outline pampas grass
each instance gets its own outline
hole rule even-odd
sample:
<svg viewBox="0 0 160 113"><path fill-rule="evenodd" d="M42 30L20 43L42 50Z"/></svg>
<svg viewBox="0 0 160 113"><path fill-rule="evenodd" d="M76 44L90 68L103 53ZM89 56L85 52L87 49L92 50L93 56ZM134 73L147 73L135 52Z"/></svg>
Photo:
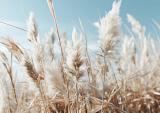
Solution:
<svg viewBox="0 0 160 113"><path fill-rule="evenodd" d="M27 22L27 30L28 40L33 43L33 42L37 42L38 41L37 36L38 38L38 30L36 20L35 20L33 12L31 12L29 16L29 18Z"/></svg>
<svg viewBox="0 0 160 113"><path fill-rule="evenodd" d="M81 22L80 21L81 30L79 31L73 28L71 39L67 39L66 33L61 33L60 29L58 26L55 11L52 0L47 0L48 5L56 27L55 31L53 27L48 34L47 32L45 41L42 41L38 31L38 27L33 13L31 13L27 22L27 38L30 43L29 48L24 47L9 36L1 36L0 43L7 49L0 52L0 61L1 65L0 76L0 88L4 90L0 90L0 112L3 113L158 113L160 110L160 85L159 83L160 79L159 75L160 65L158 46L155 39L150 37L151 36L134 16L127 14L128 21L131 26L129 33L123 31L121 27L122 24L120 14L121 1L115 1L112 6L112 9L103 17L99 21L95 23L98 33L99 38L98 41L99 45L97 51L93 53L89 51L85 32ZM57 39L61 54L57 54L56 50ZM21 79L17 81L14 75L19 76L23 76ZM15 63L19 68L15 69ZM159 24L155 22L156 26L159 27ZM15 73L18 69L20 73Z"/></svg>
<svg viewBox="0 0 160 113"><path fill-rule="evenodd" d="M105 55L109 55L109 54L113 53L113 51L116 45L118 39L116 38L118 38L120 34L120 30L121 20L119 16L120 7L121 3L121 1L117 2L114 2L112 8L106 15L106 16L101 19L100 22L96 22L95 25L98 29L99 33L99 39L100 37L99 44L100 42L100 47L104 53Z"/></svg>

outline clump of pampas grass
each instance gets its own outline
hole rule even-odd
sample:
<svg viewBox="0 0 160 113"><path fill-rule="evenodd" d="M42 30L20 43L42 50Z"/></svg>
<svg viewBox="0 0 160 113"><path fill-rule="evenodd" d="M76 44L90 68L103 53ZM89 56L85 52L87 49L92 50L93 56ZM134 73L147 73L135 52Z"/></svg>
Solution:
<svg viewBox="0 0 160 113"><path fill-rule="evenodd" d="M27 30L14 26L19 29L27 32L27 38L30 44L29 48L24 47L19 43L8 36L2 36L0 39L0 43L6 48L4 51L0 51L0 67L2 67L0 71L0 112L3 113L77 113L135 113L158 113L160 110L160 86L159 82L160 78L159 75L160 71L160 55L158 50L159 46L157 44L159 42L147 33L146 29L135 17L130 14L127 14L128 21L131 26L129 32L123 32L120 14L121 0L115 1L112 6L112 9L103 17L99 21L94 24L98 30L99 39L98 40L99 47L98 51L90 52L88 48L86 36L81 22L81 32L73 28L71 39L67 39L66 33L62 33L58 25L53 2L52 0L47 0L48 5L55 24L55 29L51 28L50 32L46 34L45 40L43 41L39 34L38 26L33 13L31 13L27 22ZM60 49L57 53L57 45L59 45ZM154 22L158 28L159 28L159 23ZM17 80L19 77L22 79Z"/></svg>

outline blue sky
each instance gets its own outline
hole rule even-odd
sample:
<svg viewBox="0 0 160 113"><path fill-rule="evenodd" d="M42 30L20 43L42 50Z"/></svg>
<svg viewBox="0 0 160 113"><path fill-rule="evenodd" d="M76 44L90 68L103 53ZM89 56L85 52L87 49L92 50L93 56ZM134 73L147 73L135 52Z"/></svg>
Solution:
<svg viewBox="0 0 160 113"><path fill-rule="evenodd" d="M112 4L114 0L54 0L55 2L55 7L59 26L61 31L66 31L70 37L71 30L72 31L73 26L77 27L79 24L78 19L80 18L81 19L84 26L85 30L88 35L89 39L91 40L97 37L97 34L96 29L93 24L95 22L101 17L105 15L105 13L111 9ZM52 17L50 15L46 0L0 0L0 20L3 21L9 22L21 27L26 27L26 21L28 17L30 11L33 11L35 14L39 28L41 32L42 37L45 32L49 31L50 27L54 25L52 21ZM122 2L121 11L121 15L123 23L126 24L126 14L129 13L138 19L142 24L146 26L149 31L154 31L153 26L152 19L159 21L160 19L160 13L159 15L160 7L160 0L123 0ZM24 42L26 33L23 32L3 25L0 25L0 36L5 35L10 35L14 37L16 37L23 42Z"/></svg>

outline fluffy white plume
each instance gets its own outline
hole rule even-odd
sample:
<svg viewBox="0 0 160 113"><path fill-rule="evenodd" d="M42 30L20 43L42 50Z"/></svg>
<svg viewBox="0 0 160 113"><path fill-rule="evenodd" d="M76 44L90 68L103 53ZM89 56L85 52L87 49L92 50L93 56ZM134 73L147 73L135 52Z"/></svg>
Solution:
<svg viewBox="0 0 160 113"><path fill-rule="evenodd" d="M55 41L55 36L56 38L54 31L52 27L51 29L47 36L47 43L53 44Z"/></svg>
<svg viewBox="0 0 160 113"><path fill-rule="evenodd" d="M46 37L47 37L45 45L45 49L46 55L45 53L46 61L49 61L46 63L51 63L53 60L55 56L54 49L54 44L56 36L55 35L53 28L52 27L49 33L48 33Z"/></svg>
<svg viewBox="0 0 160 113"><path fill-rule="evenodd" d="M136 63L136 49L135 45L136 47L134 39L132 36L131 38L127 36L125 36L122 47L122 52L121 56L122 56L121 68L127 72L128 69L129 73L133 70L133 65L137 64Z"/></svg>
<svg viewBox="0 0 160 113"><path fill-rule="evenodd" d="M58 93L61 92L64 94L65 93L64 82L63 84L64 80L63 82L63 76L61 72L60 66L53 60L53 61L50 65L46 66L45 74L46 74L45 78L46 84L47 87L45 87L49 89L46 89L48 94L53 96L54 94L58 92Z"/></svg>
<svg viewBox="0 0 160 113"><path fill-rule="evenodd" d="M109 54L111 51L112 53L112 51L115 46L117 41L117 37L120 35L120 31L121 19L119 15L121 3L121 1L115 2L117 1L115 1L112 6L112 8L105 17L103 17L100 21L95 23L95 26L98 28L99 34L100 41L99 39L100 46L103 51L104 52L106 53L104 54Z"/></svg>
<svg viewBox="0 0 160 113"><path fill-rule="evenodd" d="M127 36L124 40L123 45L122 49L123 48L122 54L123 52L123 56L131 57L132 56L135 54L135 43L133 37L129 38Z"/></svg>
<svg viewBox="0 0 160 113"><path fill-rule="evenodd" d="M80 38L78 38L78 33L77 35L76 29L73 29L72 36L72 42L68 42L66 51L67 55L67 59L66 60L68 61L66 61L68 68L74 72L78 69L82 69L83 67L82 65L84 64L85 56L84 58L85 54L84 56L85 47L83 43L83 39L81 34Z"/></svg>
<svg viewBox="0 0 160 113"><path fill-rule="evenodd" d="M150 40L151 44L150 42L152 54L155 56L153 57L158 57L159 54L157 54L158 52L156 49L155 43L154 39L151 38Z"/></svg>
<svg viewBox="0 0 160 113"><path fill-rule="evenodd" d="M148 43L150 43L147 41L150 41L146 39L148 38L144 38L142 41L141 50L141 67L144 67L147 63L149 59L149 47L148 49L149 45Z"/></svg>
<svg viewBox="0 0 160 113"><path fill-rule="evenodd" d="M132 29L132 31L140 37L144 37L145 35L145 27L142 27L138 20L137 20L132 16L129 14L127 14L128 21L131 25Z"/></svg>
<svg viewBox="0 0 160 113"><path fill-rule="evenodd" d="M29 18L27 22L27 30L28 40L32 42L37 42L38 40L38 31L37 24L34 17L34 14L31 12L29 16Z"/></svg>

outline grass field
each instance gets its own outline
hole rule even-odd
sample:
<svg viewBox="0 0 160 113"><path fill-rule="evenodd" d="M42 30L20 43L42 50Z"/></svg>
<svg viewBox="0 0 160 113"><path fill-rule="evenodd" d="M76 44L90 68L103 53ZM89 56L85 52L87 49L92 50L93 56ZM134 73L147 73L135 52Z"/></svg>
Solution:
<svg viewBox="0 0 160 113"><path fill-rule="evenodd" d="M36 21L32 12L30 15L27 24L28 25L26 30L15 26L11 26L26 31L29 44L29 48L27 48L22 45L9 36L0 36L0 44L5 47L8 51L0 50L0 61L1 65L0 74L0 113L160 113L160 57L159 46L160 42L158 38L151 37L144 26L130 14L125 14L130 25L125 33L122 28L122 20L119 13L120 13L121 1L115 1L112 6L112 9L103 17L98 21L94 23L95 26L99 35L99 39L97 40L98 44L96 51L93 52L88 49L88 43L85 31L81 22L80 25L80 30L73 29L71 40L68 39L65 34L61 32L57 23L55 12L52 0L48 0L48 5L56 27L55 29L51 29L43 42L40 37ZM18 75L19 73L16 73L15 64L20 72L21 79L17 80ZM160 25L154 21L155 28L160 31ZM55 44L58 44L60 54L56 52Z"/></svg>

